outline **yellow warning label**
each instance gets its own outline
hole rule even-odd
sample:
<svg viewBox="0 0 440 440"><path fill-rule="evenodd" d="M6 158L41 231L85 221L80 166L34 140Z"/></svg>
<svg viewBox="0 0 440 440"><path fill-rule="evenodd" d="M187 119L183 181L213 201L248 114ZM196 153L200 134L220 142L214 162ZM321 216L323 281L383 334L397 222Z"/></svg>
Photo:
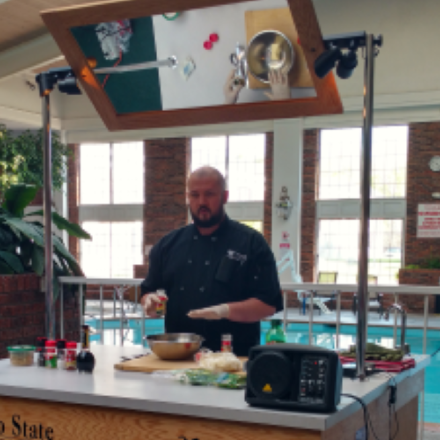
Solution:
<svg viewBox="0 0 440 440"><path fill-rule="evenodd" d="M270 384L266 384L263 389L264 392L271 393L272 391L272 386L271 388Z"/></svg>

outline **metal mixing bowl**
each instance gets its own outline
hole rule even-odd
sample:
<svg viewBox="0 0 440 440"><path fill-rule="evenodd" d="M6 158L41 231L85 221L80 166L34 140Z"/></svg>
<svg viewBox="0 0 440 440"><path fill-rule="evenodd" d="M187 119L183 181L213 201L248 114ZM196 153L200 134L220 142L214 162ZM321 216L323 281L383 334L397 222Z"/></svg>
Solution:
<svg viewBox="0 0 440 440"><path fill-rule="evenodd" d="M199 350L204 340L201 336L189 333L168 333L156 335L146 336L145 339L148 343L150 348L154 354L163 360L182 360L190 358L193 355Z"/></svg>
<svg viewBox="0 0 440 440"><path fill-rule="evenodd" d="M294 64L295 54L292 44L288 38L280 32L272 30L260 32L253 37L248 46L246 52L246 58L249 72L257 79L265 83L269 83L269 74L270 70L280 70L286 74L290 72Z"/></svg>

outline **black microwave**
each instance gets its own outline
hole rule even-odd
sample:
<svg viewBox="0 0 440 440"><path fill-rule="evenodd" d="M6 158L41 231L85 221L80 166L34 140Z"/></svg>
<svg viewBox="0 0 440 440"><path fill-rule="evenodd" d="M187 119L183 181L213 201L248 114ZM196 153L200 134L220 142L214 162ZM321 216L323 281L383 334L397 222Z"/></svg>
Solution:
<svg viewBox="0 0 440 440"><path fill-rule="evenodd" d="M341 363L336 352L322 348L297 344L285 343L253 347L250 351L247 366L247 381L245 399L247 403L254 406L311 412L333 412L340 403L343 373Z"/></svg>

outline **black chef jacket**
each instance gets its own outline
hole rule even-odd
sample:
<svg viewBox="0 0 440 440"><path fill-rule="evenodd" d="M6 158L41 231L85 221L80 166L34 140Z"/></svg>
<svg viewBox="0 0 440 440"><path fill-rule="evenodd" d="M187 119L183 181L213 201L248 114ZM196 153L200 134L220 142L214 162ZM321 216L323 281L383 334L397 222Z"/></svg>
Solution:
<svg viewBox="0 0 440 440"><path fill-rule="evenodd" d="M250 348L260 343L260 323L239 323L223 319L219 320L192 319L186 316L189 311L226 303L238 302L252 298L256 298L273 307L278 311L282 310L282 296L274 257L272 252L262 235L251 228L225 217L219 228L210 236L203 236L193 224L174 231L162 238L152 249L150 254L148 275L141 285L142 294L154 292L158 289L165 289L169 299L167 305L165 320L166 333L194 333L206 338L203 346L218 352L221 347L221 335L231 333L234 353L240 356L247 356Z"/></svg>

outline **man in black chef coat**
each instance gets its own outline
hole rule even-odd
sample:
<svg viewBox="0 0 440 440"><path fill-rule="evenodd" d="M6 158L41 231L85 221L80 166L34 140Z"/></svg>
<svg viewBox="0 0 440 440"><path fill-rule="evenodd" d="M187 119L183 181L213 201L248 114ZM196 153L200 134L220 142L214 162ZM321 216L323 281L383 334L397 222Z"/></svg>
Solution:
<svg viewBox="0 0 440 440"><path fill-rule="evenodd" d="M282 296L273 253L260 233L227 217L224 206L228 199L228 192L225 188L225 179L215 168L202 167L192 173L188 181L187 197L193 224L174 231L165 236L152 248L149 259L149 273L141 285L141 302L148 316L156 317L157 289L164 289L168 297L165 320L166 333L195 333L205 338L204 346L215 351L220 351L222 334L231 334L234 353L245 357L251 347L260 343L260 320L282 310Z"/></svg>

